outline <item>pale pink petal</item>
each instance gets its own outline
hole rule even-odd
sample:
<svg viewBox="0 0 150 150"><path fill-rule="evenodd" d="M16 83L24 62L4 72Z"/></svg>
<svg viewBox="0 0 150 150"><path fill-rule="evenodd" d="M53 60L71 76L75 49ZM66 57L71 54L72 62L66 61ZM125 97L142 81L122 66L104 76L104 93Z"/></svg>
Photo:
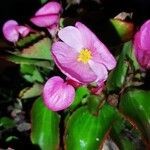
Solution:
<svg viewBox="0 0 150 150"><path fill-rule="evenodd" d="M77 51L79 52L82 48L84 48L83 42L82 41L82 37L80 31L76 28L72 26L68 26L64 28L59 31L58 34L59 38L69 46L73 48Z"/></svg>
<svg viewBox="0 0 150 150"><path fill-rule="evenodd" d="M40 27L48 27L58 22L59 20L59 16L57 15L46 15L44 16L37 16L30 19L31 22L36 25Z"/></svg>
<svg viewBox="0 0 150 150"><path fill-rule="evenodd" d="M109 70L113 70L111 69L115 68L116 64L116 61L112 54L111 54L107 48L103 43L99 41L95 41L93 51L92 55L93 53L93 58L96 62L101 63L106 66L106 68Z"/></svg>
<svg viewBox="0 0 150 150"><path fill-rule="evenodd" d="M50 2L46 4L35 13L35 16L43 15L54 14L58 14L61 10L61 5L57 2L53 2L55 1L51 2Z"/></svg>
<svg viewBox="0 0 150 150"><path fill-rule="evenodd" d="M97 63L91 60L88 61L90 62L88 62L91 68L96 75L97 77L95 81L95 82L99 83L98 84L103 82L107 79L108 75L108 72L106 68L103 64Z"/></svg>
<svg viewBox="0 0 150 150"><path fill-rule="evenodd" d="M71 79L81 83L89 83L95 80L96 78L96 76L91 69L88 64L83 64L82 62L78 62L77 60L78 54L75 50L65 44L66 43L61 42L57 42L52 45L52 52L54 59L55 62L61 71L67 76Z"/></svg>
<svg viewBox="0 0 150 150"><path fill-rule="evenodd" d="M89 48L92 52L95 57L94 59L98 59L96 60L100 63L103 63L107 68L107 69L111 70L112 69L116 66L116 61L105 45L96 37L94 33L90 30L83 24L79 22L78 21L75 25L78 29L82 35L82 40L84 44L85 49L86 48Z"/></svg>
<svg viewBox="0 0 150 150"><path fill-rule="evenodd" d="M21 35L23 37L27 36L29 34L30 30L30 28L25 26L17 26L16 29Z"/></svg>
<svg viewBox="0 0 150 150"><path fill-rule="evenodd" d="M82 41L84 48L90 49L94 48L92 46L93 42L93 38L92 37L93 35L92 31L91 31L83 24L79 22L76 22L75 27L77 27L80 32L82 36Z"/></svg>
<svg viewBox="0 0 150 150"><path fill-rule="evenodd" d="M2 28L4 36L8 41L13 42L17 42L19 38L19 34L16 29L16 26L18 26L18 23L17 22L13 20L11 20L7 21L3 26L3 30Z"/></svg>
<svg viewBox="0 0 150 150"><path fill-rule="evenodd" d="M50 78L46 83L44 86L43 91L43 96L44 102L48 108L54 111L59 111L65 109L70 106L74 99L75 95L75 91L73 87L72 86L65 83L64 83L63 79L57 76Z"/></svg>

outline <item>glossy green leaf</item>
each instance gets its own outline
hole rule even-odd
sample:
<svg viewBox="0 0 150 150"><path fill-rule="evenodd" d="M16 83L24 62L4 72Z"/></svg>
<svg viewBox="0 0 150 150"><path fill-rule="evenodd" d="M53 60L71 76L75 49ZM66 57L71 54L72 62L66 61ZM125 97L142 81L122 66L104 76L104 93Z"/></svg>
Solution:
<svg viewBox="0 0 150 150"><path fill-rule="evenodd" d="M135 150L139 149L140 145L138 144L142 141L139 140L141 139L140 134L137 134L137 129L134 129L133 126L118 113L118 117L117 118L114 122L112 126L112 128L110 134L110 135L114 142L118 145L119 149L124 150Z"/></svg>
<svg viewBox="0 0 150 150"><path fill-rule="evenodd" d="M41 59L52 60L50 52L51 44L51 40L48 38L45 38L41 39L41 40L26 48L24 48L20 51L13 52L16 54L16 55L28 58Z"/></svg>
<svg viewBox="0 0 150 150"><path fill-rule="evenodd" d="M121 112L123 112L125 116L126 116L132 120L139 128L142 132L144 137L149 144L150 142L150 106L150 91L146 91L134 89L123 94L121 98L120 107Z"/></svg>
<svg viewBox="0 0 150 150"><path fill-rule="evenodd" d="M16 124L15 123L13 119L7 117L3 117L1 118L0 119L0 127L2 127L6 129L12 128L15 127Z"/></svg>
<svg viewBox="0 0 150 150"><path fill-rule="evenodd" d="M30 88L28 87L22 90L21 91L19 94L19 98L23 99L34 98L32 97L40 96L42 92L43 86L43 85L36 83L31 87Z"/></svg>
<svg viewBox="0 0 150 150"><path fill-rule="evenodd" d="M115 114L116 112L114 108L113 108L109 105L105 104L101 109L98 114L99 115L93 115L88 111L87 107L82 107L76 110L70 117L67 122L65 138L65 144L66 150L98 150L104 139L104 138L109 131L111 125L115 118Z"/></svg>
<svg viewBox="0 0 150 150"><path fill-rule="evenodd" d="M42 98L38 98L33 105L31 112L31 121L32 125L31 134L31 139L32 143L37 145L39 146L41 150L55 150L59 149L59 129L60 117L57 113L52 111L48 109L47 108L43 103L43 102Z"/></svg>
<svg viewBox="0 0 150 150"><path fill-rule="evenodd" d="M132 48L131 42L128 42L124 44L121 54L120 54L118 59L116 68L111 72L107 81L107 87L108 91L113 91L118 89L122 87L125 81L128 69L128 65L127 54L131 52Z"/></svg>
<svg viewBox="0 0 150 150"><path fill-rule="evenodd" d="M118 35L121 39L123 42L124 40L124 42L129 40L132 39L134 31L134 27L133 23L130 23L122 20L116 19L110 19L110 22L115 29Z"/></svg>
<svg viewBox="0 0 150 150"><path fill-rule="evenodd" d="M87 88L88 87L79 87L76 91L75 100L74 101L69 108L71 110L75 109L89 94L89 92Z"/></svg>
<svg viewBox="0 0 150 150"><path fill-rule="evenodd" d="M104 100L104 95L102 94L98 96L96 95L92 95L88 96L87 100L88 104L87 107L88 105L88 110L93 114L97 114L99 110L100 105L102 108L101 104L102 106L105 101Z"/></svg>

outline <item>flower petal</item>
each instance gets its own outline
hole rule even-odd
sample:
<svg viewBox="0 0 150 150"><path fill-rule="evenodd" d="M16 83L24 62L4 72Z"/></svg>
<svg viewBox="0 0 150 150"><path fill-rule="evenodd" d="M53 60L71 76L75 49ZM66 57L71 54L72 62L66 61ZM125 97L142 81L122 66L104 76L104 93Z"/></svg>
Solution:
<svg viewBox="0 0 150 150"><path fill-rule="evenodd" d="M89 66L88 64L83 64L82 62L78 62L77 60L78 54L76 51L64 43L62 42L57 42L52 45L52 52L54 59L55 62L59 68L65 75L71 79L81 83L88 83L93 82L96 78L96 76Z"/></svg>
<svg viewBox="0 0 150 150"><path fill-rule="evenodd" d="M111 69L115 68L116 64L116 61L114 57L113 56L106 47L103 43L97 40L97 41L94 42L93 59L99 63L101 63L106 66L106 68L109 70L113 70Z"/></svg>
<svg viewBox="0 0 150 150"><path fill-rule="evenodd" d="M92 46L93 42L92 37L93 34L92 31L89 30L85 25L80 22L76 22L75 27L77 27L80 32L82 36L82 40L83 42L84 48L90 49L94 48Z"/></svg>
<svg viewBox="0 0 150 150"><path fill-rule="evenodd" d="M23 37L27 36L29 34L30 30L31 29L25 26L17 26L16 29L21 35Z"/></svg>
<svg viewBox="0 0 150 150"><path fill-rule="evenodd" d="M44 16L37 16L30 19L31 22L36 25L40 27L48 27L58 22L59 18L59 16L57 15L46 15Z"/></svg>
<svg viewBox="0 0 150 150"><path fill-rule="evenodd" d="M77 51L79 52L82 48L84 48L83 42L82 41L82 37L80 32L76 27L70 26L68 26L64 28L59 31L58 34L59 38L69 46L73 48Z"/></svg>
<svg viewBox="0 0 150 150"><path fill-rule="evenodd" d="M43 15L54 14L58 14L59 13L61 9L61 5L57 2L53 2L55 1L51 2L50 2L46 4L35 13L35 16Z"/></svg>
<svg viewBox="0 0 150 150"><path fill-rule="evenodd" d="M17 22L13 20L11 20L7 21L3 26L3 30L2 28L4 36L8 41L13 42L17 42L19 38L19 34L16 29L16 26L18 26L18 23Z"/></svg>
<svg viewBox="0 0 150 150"><path fill-rule="evenodd" d="M78 21L75 25L79 30L82 35L82 38L84 45L85 48L89 48L92 52L93 55L96 56L94 59L98 58L97 59L99 63L103 63L107 68L107 69L111 70L112 69L116 66L116 61L105 45L96 37L94 33L83 24L79 22Z"/></svg>
<svg viewBox="0 0 150 150"><path fill-rule="evenodd" d="M50 78L46 83L44 86L43 90L43 94L44 102L48 108L54 111L57 111L62 110L70 106L74 99L75 95L75 91L73 87L72 86L65 83L64 83L63 79L57 76Z"/></svg>
<svg viewBox="0 0 150 150"><path fill-rule="evenodd" d="M90 59L89 64L90 66L93 71L96 75L97 77L95 81L96 82L99 84L99 83L103 83L107 78L108 76L108 72L106 68L103 64L97 63L91 60Z"/></svg>
<svg viewBox="0 0 150 150"><path fill-rule="evenodd" d="M143 50L141 49L140 38L141 34L140 36L140 32L137 32L134 37L134 48L136 57L140 60L143 58Z"/></svg>
<svg viewBox="0 0 150 150"><path fill-rule="evenodd" d="M54 24L49 27L47 27L48 32L53 36L51 37L54 37L58 31L58 25L56 24Z"/></svg>
<svg viewBox="0 0 150 150"><path fill-rule="evenodd" d="M147 21L147 22L143 24L140 30L140 42L141 48L147 50L145 49L150 49L150 40L149 42L150 36L150 20Z"/></svg>

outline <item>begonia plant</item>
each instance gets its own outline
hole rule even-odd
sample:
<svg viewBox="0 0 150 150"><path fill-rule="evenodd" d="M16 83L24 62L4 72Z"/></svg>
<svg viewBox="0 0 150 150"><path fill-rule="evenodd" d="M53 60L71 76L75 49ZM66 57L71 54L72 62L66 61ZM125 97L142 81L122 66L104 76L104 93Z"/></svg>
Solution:
<svg viewBox="0 0 150 150"><path fill-rule="evenodd" d="M142 148L146 150L150 149L150 91L145 89L145 82L148 75L147 71L150 69L150 45L149 41L150 35L150 21L148 20L142 25L136 28L132 19L129 21L113 18L108 19L109 24L108 28L114 29L113 33L106 32L107 36L114 38L111 34L116 34L117 39L119 39L116 43L109 44L102 38L104 33L99 32L101 37L94 31L88 23L80 18L74 18L71 16L69 21L64 12L67 11L63 4L55 1L50 1L42 5L29 19L29 25L19 25L17 21L13 20L9 20L4 23L2 30L4 37L13 49L7 49L3 58L19 65L21 77L32 86L24 87L18 94L17 100L20 99L23 106L30 99L32 102L30 121L31 128L30 133L30 140L32 144L37 146L40 150L56 150L60 149L73 150L95 150L104 149L105 146L112 145L117 149L124 150L130 149L134 150Z"/></svg>

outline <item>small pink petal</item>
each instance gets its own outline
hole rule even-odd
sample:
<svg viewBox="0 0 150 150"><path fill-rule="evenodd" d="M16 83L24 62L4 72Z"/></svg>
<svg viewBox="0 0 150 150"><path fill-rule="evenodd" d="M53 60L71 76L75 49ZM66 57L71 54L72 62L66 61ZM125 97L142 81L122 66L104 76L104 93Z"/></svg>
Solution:
<svg viewBox="0 0 150 150"><path fill-rule="evenodd" d="M16 26L18 26L18 23L17 22L13 20L11 20L7 21L3 26L3 30L2 28L4 36L8 41L13 42L17 42L19 38L19 34L16 29Z"/></svg>
<svg viewBox="0 0 150 150"><path fill-rule="evenodd" d="M55 36L58 31L58 25L56 24L54 24L49 27L47 29L52 36L53 38Z"/></svg>
<svg viewBox="0 0 150 150"><path fill-rule="evenodd" d="M75 27L72 26L68 26L62 29L58 32L58 35L61 40L69 46L73 48L77 51L79 52L82 48L85 48L82 41L82 36L79 30Z"/></svg>
<svg viewBox="0 0 150 150"><path fill-rule="evenodd" d="M35 16L45 15L52 14L58 14L61 10L61 5L57 2L53 2L55 1L51 2L50 2L46 4L36 12Z"/></svg>
<svg viewBox="0 0 150 150"><path fill-rule="evenodd" d="M75 88L77 88L83 85L84 84L82 84L71 79L67 77L66 80L67 83L71 85Z"/></svg>
<svg viewBox="0 0 150 150"><path fill-rule="evenodd" d="M31 29L25 26L17 26L16 29L21 35L23 37L27 36L29 34L30 30Z"/></svg>
<svg viewBox="0 0 150 150"><path fill-rule="evenodd" d="M90 92L95 95L100 95L103 90L105 86L104 82L101 82L98 86L94 87L93 86L90 90Z"/></svg>
<svg viewBox="0 0 150 150"><path fill-rule="evenodd" d="M77 60L78 54L79 53L64 43L62 42L55 42L52 46L52 52L54 59L55 62L59 68L66 76L75 81L82 83L88 83L93 82L96 78L96 76L91 69L88 64L83 64L82 62L78 62Z"/></svg>
<svg viewBox="0 0 150 150"><path fill-rule="evenodd" d="M75 95L75 91L73 87L72 86L65 83L64 83L63 79L57 76L50 78L46 83L44 86L43 90L43 94L44 102L48 108L54 111L59 111L65 109L70 106L74 99Z"/></svg>
<svg viewBox="0 0 150 150"><path fill-rule="evenodd" d="M48 27L58 22L59 20L59 16L57 15L46 15L44 16L37 16L30 19L31 22L36 25L40 27Z"/></svg>
<svg viewBox="0 0 150 150"><path fill-rule="evenodd" d="M96 75L97 77L95 81L95 82L99 83L103 82L107 79L108 75L108 72L106 68L103 64L97 63L91 60L88 61L90 62L88 62L92 70Z"/></svg>

